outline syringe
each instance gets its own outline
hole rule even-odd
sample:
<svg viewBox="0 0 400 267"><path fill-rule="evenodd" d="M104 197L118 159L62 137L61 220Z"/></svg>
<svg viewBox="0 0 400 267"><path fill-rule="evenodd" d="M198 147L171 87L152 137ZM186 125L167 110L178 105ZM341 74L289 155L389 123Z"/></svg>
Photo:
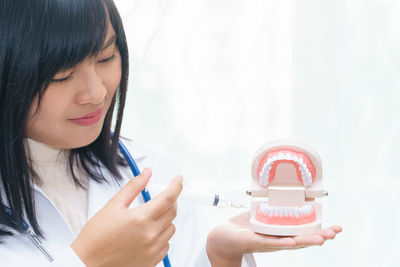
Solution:
<svg viewBox="0 0 400 267"><path fill-rule="evenodd" d="M201 193L197 192L192 189L184 187L180 194L179 198L207 205L222 208L226 208L228 207L250 209L247 205L237 202L230 200L229 198L222 194L205 193ZM147 186L147 189L155 193L160 193L167 187L152 183Z"/></svg>

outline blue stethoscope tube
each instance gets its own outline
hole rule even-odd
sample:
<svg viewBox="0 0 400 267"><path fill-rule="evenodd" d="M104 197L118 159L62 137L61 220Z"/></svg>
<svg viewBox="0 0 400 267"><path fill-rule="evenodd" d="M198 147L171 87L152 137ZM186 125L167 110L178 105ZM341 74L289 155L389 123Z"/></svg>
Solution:
<svg viewBox="0 0 400 267"><path fill-rule="evenodd" d="M23 220L23 225L26 233L29 238L48 260L51 263L54 259L54 258L49 250L44 245L39 238L34 232L30 230L30 225ZM141 174L135 161L123 143L119 139L118 146L124 157L126 161L127 161L134 176L135 177ZM141 194L145 202L151 201L151 197L149 193L145 187L141 192ZM12 220L14 220L15 216L13 212L9 207L3 206L4 211L9 215ZM168 255L167 253L163 260L164 267L171 267Z"/></svg>

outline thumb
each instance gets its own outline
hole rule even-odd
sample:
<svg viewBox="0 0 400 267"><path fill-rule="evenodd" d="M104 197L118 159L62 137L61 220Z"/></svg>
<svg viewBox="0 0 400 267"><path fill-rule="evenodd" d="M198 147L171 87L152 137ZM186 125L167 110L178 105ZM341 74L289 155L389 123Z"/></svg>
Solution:
<svg viewBox="0 0 400 267"><path fill-rule="evenodd" d="M124 186L121 189L112 199L111 201L115 203L120 206L122 206L129 207L129 206L137 196L145 187L149 181L150 178L152 174L152 172L150 168L145 168L139 175L134 178L133 178Z"/></svg>

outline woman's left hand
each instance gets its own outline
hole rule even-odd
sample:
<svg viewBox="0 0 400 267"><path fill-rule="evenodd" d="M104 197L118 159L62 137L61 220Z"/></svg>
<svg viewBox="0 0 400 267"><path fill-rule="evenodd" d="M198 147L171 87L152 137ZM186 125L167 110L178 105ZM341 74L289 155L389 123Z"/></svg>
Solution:
<svg viewBox="0 0 400 267"><path fill-rule="evenodd" d="M319 231L315 233L304 235L285 237L259 234L252 231L249 224L250 212L244 212L232 218L225 224L218 226L209 233L207 241L207 253L212 265L220 267L227 266L232 267L241 266L242 257L244 253L261 252L269 252L281 250L305 248L310 246L321 245L328 239L334 239L336 235L342 231L341 226L333 226Z"/></svg>

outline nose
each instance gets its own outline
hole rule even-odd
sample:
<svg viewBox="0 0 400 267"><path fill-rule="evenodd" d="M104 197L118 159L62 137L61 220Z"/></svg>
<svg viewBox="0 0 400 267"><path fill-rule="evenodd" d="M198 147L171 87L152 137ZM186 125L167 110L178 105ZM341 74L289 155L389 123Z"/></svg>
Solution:
<svg viewBox="0 0 400 267"><path fill-rule="evenodd" d="M83 105L87 104L98 105L102 103L105 99L107 92L106 88L102 81L101 77L96 73L95 69L89 69L82 73L82 75L80 84L80 88L78 88L78 92L76 95L76 103Z"/></svg>

